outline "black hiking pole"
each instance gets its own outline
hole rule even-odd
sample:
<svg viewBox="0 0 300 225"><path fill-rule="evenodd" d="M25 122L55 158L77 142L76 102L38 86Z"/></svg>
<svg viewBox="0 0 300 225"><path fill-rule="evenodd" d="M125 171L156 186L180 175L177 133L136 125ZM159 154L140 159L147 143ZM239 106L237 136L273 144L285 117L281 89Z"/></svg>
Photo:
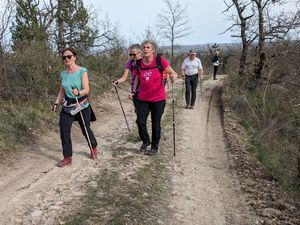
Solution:
<svg viewBox="0 0 300 225"><path fill-rule="evenodd" d="M119 96L118 91L116 86L113 87L115 88L118 98L122 111L123 115L125 119L126 124L129 131L130 133L130 130L128 122L123 108L121 100Z"/></svg>
<svg viewBox="0 0 300 225"><path fill-rule="evenodd" d="M87 130L85 121L81 110L79 111L81 118L84 128L87 140L88 140L88 142L91 152L92 156L94 157L93 147L92 147L89 135ZM75 96L78 108L79 106L80 108L80 102L79 104L78 98L79 97Z"/></svg>
<svg viewBox="0 0 300 225"><path fill-rule="evenodd" d="M181 103L181 107L183 107L184 91L184 88L185 80L183 80L182 85L182 94ZM172 83L172 85L173 85L173 84Z"/></svg>
<svg viewBox="0 0 300 225"><path fill-rule="evenodd" d="M203 78L199 77L199 90L202 95L202 79Z"/></svg>
<svg viewBox="0 0 300 225"><path fill-rule="evenodd" d="M173 113L173 154L175 157L176 153L175 138L175 105L174 94L173 81L171 81L172 83L172 107L173 111L172 109Z"/></svg>

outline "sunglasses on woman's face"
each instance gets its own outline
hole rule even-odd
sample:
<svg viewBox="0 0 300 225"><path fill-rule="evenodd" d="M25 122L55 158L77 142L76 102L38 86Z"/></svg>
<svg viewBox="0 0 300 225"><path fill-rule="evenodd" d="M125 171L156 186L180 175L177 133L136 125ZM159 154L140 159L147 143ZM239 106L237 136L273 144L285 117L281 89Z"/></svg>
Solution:
<svg viewBox="0 0 300 225"><path fill-rule="evenodd" d="M62 59L65 60L66 58L71 59L73 55L68 55L66 56L62 56Z"/></svg>
<svg viewBox="0 0 300 225"><path fill-rule="evenodd" d="M134 54L130 53L129 56L131 56L132 57L133 56L134 57L138 54Z"/></svg>

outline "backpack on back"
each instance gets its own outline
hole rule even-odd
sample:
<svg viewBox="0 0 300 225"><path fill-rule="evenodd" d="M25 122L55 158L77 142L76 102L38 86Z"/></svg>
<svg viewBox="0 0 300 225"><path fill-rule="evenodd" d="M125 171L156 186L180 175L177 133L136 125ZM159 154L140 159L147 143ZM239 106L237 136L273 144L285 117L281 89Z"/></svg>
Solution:
<svg viewBox="0 0 300 225"><path fill-rule="evenodd" d="M142 68L141 67L142 58L136 61L136 67L139 75L140 75L140 71L143 70L147 70L151 69L156 68L158 69L161 75L161 84L163 84L163 70L162 65L161 58L160 56L156 56L156 65L152 67ZM137 86L138 88L140 84L140 80L138 80L138 84Z"/></svg>
<svg viewBox="0 0 300 225"><path fill-rule="evenodd" d="M156 66L152 67L145 68L141 68L141 63L142 59L140 59L136 61L136 65L138 72L139 75L140 73L140 71L143 70L147 70L155 68L159 68L158 69L162 76L163 76L163 70L162 65L161 58L160 56L156 56Z"/></svg>

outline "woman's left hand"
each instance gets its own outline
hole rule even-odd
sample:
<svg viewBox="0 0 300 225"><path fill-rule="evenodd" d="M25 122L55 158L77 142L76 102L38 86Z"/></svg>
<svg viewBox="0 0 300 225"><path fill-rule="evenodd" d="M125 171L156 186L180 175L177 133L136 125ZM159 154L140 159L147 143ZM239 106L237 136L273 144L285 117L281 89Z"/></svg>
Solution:
<svg viewBox="0 0 300 225"><path fill-rule="evenodd" d="M175 73L173 73L169 75L171 82L174 83L174 81L177 76L177 74Z"/></svg>

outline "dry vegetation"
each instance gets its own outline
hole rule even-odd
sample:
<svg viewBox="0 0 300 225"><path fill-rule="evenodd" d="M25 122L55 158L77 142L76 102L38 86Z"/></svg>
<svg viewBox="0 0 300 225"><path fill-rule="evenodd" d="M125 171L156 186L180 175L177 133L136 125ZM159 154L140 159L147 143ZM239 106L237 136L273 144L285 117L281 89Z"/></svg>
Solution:
<svg viewBox="0 0 300 225"><path fill-rule="evenodd" d="M236 73L232 72L225 88L225 103L231 107L238 115L240 121L246 129L250 138L252 145L249 150L266 166L286 189L295 194L299 193L299 181L300 175L299 166L300 132L299 128L300 118L300 112L299 65L296 60L300 58L300 47L299 42L287 41L267 45L267 52L269 56L266 61L266 69L264 75L261 79L253 81L250 76L242 77ZM234 68L238 60L232 51L228 66L231 71L237 71L239 68ZM251 75L254 65L249 64L247 73ZM248 57L255 58L254 53ZM255 89L251 88L255 84Z"/></svg>

